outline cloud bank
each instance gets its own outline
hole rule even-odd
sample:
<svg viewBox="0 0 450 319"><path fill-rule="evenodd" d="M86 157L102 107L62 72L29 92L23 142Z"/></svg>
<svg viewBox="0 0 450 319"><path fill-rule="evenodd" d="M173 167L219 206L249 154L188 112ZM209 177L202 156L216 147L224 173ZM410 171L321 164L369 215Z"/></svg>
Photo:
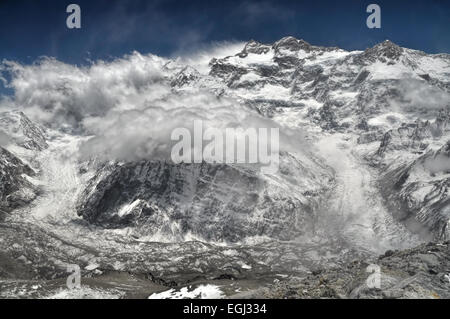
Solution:
<svg viewBox="0 0 450 319"><path fill-rule="evenodd" d="M9 136L4 133L1 130L0 133L0 147L6 146L9 142Z"/></svg>
<svg viewBox="0 0 450 319"><path fill-rule="evenodd" d="M176 128L183 127L193 130L194 120L202 120L205 128L212 127L225 131L226 128L274 128L280 126L230 97L224 97L200 85L195 85L187 90L179 90L171 85L173 78L183 70L188 62L204 72L212 56L225 56L239 52L242 48L241 44L229 43L213 46L172 60L151 55L143 55L136 52L110 62L99 61L87 66L79 66L66 64L51 58L44 58L31 65L24 65L10 61L4 61L0 69L11 76L8 86L16 92L11 102L14 107L22 109L27 115L51 128L91 137L81 144L81 158L98 157L130 161L145 159L169 159L171 149L175 142L171 140L171 132ZM301 133L281 128L280 133L281 142L285 150L300 148Z"/></svg>
<svg viewBox="0 0 450 319"><path fill-rule="evenodd" d="M425 116L428 112L433 116L435 115L435 111L441 109L450 108L450 93L429 84L425 81L410 78L412 79L403 80L399 81L397 87L400 99L395 99L391 101L392 107L401 111L418 112Z"/></svg>

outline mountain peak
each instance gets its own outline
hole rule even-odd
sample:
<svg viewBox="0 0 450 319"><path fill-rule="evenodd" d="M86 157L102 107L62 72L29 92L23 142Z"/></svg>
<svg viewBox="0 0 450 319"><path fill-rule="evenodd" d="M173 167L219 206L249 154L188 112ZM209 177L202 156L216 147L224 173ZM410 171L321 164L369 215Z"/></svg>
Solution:
<svg viewBox="0 0 450 319"><path fill-rule="evenodd" d="M371 56L377 58L387 58L392 60L396 60L402 55L403 51L404 51L402 47L401 47L389 40L386 40L382 42L377 44L371 48L366 49L364 53L368 56Z"/></svg>
<svg viewBox="0 0 450 319"><path fill-rule="evenodd" d="M386 48L390 48L403 49L400 46L393 42L388 39L387 39L382 42L381 42L374 46L375 47Z"/></svg>
<svg viewBox="0 0 450 319"><path fill-rule="evenodd" d="M7 135L11 140L16 142L19 145L29 149L41 150L47 147L45 132L42 127L34 123L20 110L12 110L0 113L0 131Z"/></svg>
<svg viewBox="0 0 450 319"><path fill-rule="evenodd" d="M270 50L270 46L263 44L257 41L252 39L253 40L248 41L244 47L243 51L240 53L243 54L253 53L258 54L266 53Z"/></svg>
<svg viewBox="0 0 450 319"><path fill-rule="evenodd" d="M301 39L300 40L295 38L296 37L288 36L279 40L273 44L273 48L275 51L279 51L281 49L285 49L291 51L296 51L303 50L308 52L311 50L312 46L307 42Z"/></svg>

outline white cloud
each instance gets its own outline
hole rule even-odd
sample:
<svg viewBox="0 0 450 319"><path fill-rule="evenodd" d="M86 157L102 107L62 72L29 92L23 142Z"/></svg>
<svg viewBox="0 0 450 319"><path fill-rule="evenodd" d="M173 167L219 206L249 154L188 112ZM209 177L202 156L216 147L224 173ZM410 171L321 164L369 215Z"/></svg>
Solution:
<svg viewBox="0 0 450 319"><path fill-rule="evenodd" d="M0 131L0 147L6 146L9 142L9 137L4 132Z"/></svg>
<svg viewBox="0 0 450 319"><path fill-rule="evenodd" d="M428 112L434 116L436 110L438 110L450 107L450 93L429 84L426 81L413 79L400 80L397 87L400 99L393 99L391 102L392 106L402 111L404 110L414 112L419 112L424 115Z"/></svg>
<svg viewBox="0 0 450 319"><path fill-rule="evenodd" d="M275 123L231 98L219 97L213 93L202 89L190 91L176 91L170 85L171 77L184 67L183 63L191 63L198 67L205 67L213 56L234 54L242 50L243 45L236 43L229 44L221 43L181 57L168 67L170 60L152 55L142 55L137 52L111 62L99 61L88 66L80 67L63 63L52 58L44 58L29 66L9 61L3 63L2 70L11 73L12 79L9 84L16 92L12 102L14 107L23 109L26 114L38 121L56 129L70 130L92 137L81 146L81 155L86 157L95 156L125 160L168 158L173 143L170 139L172 130L178 127L185 127L192 130L193 120L202 119L205 126L225 130L226 127L280 127ZM292 138L295 134L280 130L281 139L285 139L285 147L292 147L302 141L298 137Z"/></svg>

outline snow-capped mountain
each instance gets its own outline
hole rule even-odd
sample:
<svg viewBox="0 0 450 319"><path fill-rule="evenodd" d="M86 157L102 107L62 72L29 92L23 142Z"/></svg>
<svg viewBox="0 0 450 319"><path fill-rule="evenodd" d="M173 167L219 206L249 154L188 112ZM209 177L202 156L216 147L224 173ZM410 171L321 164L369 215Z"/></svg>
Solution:
<svg viewBox="0 0 450 319"><path fill-rule="evenodd" d="M35 278L46 279L60 276L65 263L82 264L87 275L102 278L102 271L144 273L155 283L180 285L200 276L203 280L270 277L279 274L288 276L309 273L319 267L342 267L355 258L372 259L388 250L411 248L427 240L442 241L450 239L450 152L450 54L431 55L386 41L364 51L353 51L315 46L291 36L270 44L249 41L233 55L212 57L206 65L202 59L169 59L136 53L109 63L103 62L82 68L47 59L31 66L9 63L16 94L10 109L20 108L23 112L0 112L0 211L11 211L0 230L0 245L11 258L23 257L25 265L38 273ZM200 118L211 127L280 127L280 169L275 173L263 173L251 165L199 163L195 164L175 164L167 157L171 130L177 127L190 127L192 121ZM52 247L42 253L37 242L52 241ZM27 247L11 243L18 237L31 241ZM36 79L47 78L44 84Z"/></svg>
<svg viewBox="0 0 450 319"><path fill-rule="evenodd" d="M448 118L450 107L450 56L445 54L429 55L422 52L400 47L388 40L362 52L348 52L335 48L317 47L288 36L270 46L252 41L246 44L242 52L235 56L212 60L210 74L225 81L228 88L227 93L241 98L264 113L277 118L295 108L300 116L318 125L325 132L342 132L350 138L356 137L364 157L369 157L386 177L378 180L390 207L402 206L400 216L408 216L432 232L437 238L448 239L448 164L441 164L438 168L424 171L422 176L408 182L406 173L402 170L403 181L396 180L388 189L386 183L393 178L392 170L400 164L411 167L419 160L420 154L441 152L449 138ZM424 208L432 197L435 209ZM448 158L441 155L438 162L448 163ZM375 145L379 145L376 152L371 151ZM420 185L412 186L417 181ZM366 151L362 145L367 145Z"/></svg>
<svg viewBox="0 0 450 319"><path fill-rule="evenodd" d="M40 151L46 149L48 146L46 142L45 132L43 128L37 124L32 122L23 112L18 111L0 112L0 130L4 136L8 138L5 142L5 144L10 143L29 150L38 150Z"/></svg>
<svg viewBox="0 0 450 319"><path fill-rule="evenodd" d="M37 197L38 189L33 182L33 178L38 173L33 169L32 160L29 156L35 150L42 150L47 147L45 140L43 129L34 123L21 112L0 112L0 133L4 138L0 147L0 211L3 213L28 204Z"/></svg>

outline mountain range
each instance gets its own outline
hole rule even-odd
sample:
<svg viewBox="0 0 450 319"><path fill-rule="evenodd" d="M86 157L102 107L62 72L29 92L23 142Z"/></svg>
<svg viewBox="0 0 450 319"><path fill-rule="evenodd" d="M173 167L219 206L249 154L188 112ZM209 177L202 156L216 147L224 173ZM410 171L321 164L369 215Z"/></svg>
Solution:
<svg viewBox="0 0 450 319"><path fill-rule="evenodd" d="M172 59L134 53L124 58L83 67L67 65L50 58L29 66L7 61L16 95L2 104L0 116L0 296L13 297L75 296L64 287L67 263L81 265L87 284L81 293L96 297L135 297L125 286L130 283L137 295L148 297L153 293L187 286L217 285L225 296L367 298L449 297L445 287L449 263L450 215L450 54L429 54L399 46L387 40L363 51L347 51L333 47L319 47L289 36L269 45L250 40L233 55L212 57L205 63L200 59ZM195 118L215 127L280 127L280 167L277 173L264 173L250 164L173 163L168 156L170 129L189 127ZM378 289L363 288L364 267L370 263L380 264L386 284ZM332 279L320 281L321 274ZM343 288L339 273L347 286Z"/></svg>

